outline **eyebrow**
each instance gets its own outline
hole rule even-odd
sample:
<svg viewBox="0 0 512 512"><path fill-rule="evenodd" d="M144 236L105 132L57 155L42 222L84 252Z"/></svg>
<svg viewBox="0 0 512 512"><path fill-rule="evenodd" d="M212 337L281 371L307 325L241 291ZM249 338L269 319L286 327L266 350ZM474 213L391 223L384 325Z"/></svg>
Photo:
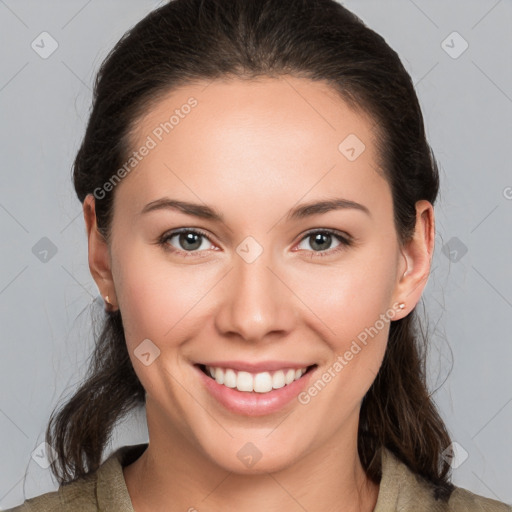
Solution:
<svg viewBox="0 0 512 512"><path fill-rule="evenodd" d="M224 216L212 207L205 205L172 199L165 197L151 202L144 206L141 212L143 214L153 211L170 209L177 210L189 215L201 218L220 222L224 222ZM371 213L367 207L359 203L350 200L339 198L329 200L317 201L303 204L289 211L286 218L289 221L302 219L311 216L325 213L336 210L345 209L353 209L361 211L371 217Z"/></svg>

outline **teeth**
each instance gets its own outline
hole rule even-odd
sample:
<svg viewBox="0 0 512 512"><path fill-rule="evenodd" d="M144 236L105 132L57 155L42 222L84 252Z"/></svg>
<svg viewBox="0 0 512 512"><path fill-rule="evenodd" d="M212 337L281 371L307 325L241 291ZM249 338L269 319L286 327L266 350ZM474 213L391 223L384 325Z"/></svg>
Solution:
<svg viewBox="0 0 512 512"><path fill-rule="evenodd" d="M294 381L299 379L307 370L307 367L295 370L295 369L280 370L273 372L263 372L254 374L244 371L236 371L232 369L225 369L206 366L207 373L218 383L243 392L252 392L265 393L269 392L273 389L278 389L290 384Z"/></svg>

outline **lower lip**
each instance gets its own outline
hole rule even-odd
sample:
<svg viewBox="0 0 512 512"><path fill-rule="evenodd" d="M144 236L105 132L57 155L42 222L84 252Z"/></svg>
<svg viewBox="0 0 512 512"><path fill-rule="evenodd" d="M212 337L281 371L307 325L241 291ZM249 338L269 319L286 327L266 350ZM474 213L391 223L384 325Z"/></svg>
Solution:
<svg viewBox="0 0 512 512"><path fill-rule="evenodd" d="M260 416L273 413L280 410L294 399L307 385L316 368L312 368L299 379L294 381L290 384L278 389L274 389L268 393L248 392L242 392L234 388L230 388L218 383L212 378L208 376L200 369L198 365L194 366L207 389L225 408L234 413L249 416Z"/></svg>

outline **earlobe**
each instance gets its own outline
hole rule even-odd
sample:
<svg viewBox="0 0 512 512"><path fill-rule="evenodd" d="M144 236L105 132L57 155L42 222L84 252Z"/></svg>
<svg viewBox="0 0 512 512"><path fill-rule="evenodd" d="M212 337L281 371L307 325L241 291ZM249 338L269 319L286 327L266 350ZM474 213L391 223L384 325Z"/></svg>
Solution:
<svg viewBox="0 0 512 512"><path fill-rule="evenodd" d="M83 205L83 213L86 226L88 241L88 261L91 274L96 283L100 292L103 297L107 296L110 304L114 302L115 293L113 279L111 269L109 248L104 236L100 232L97 227L95 207L95 199L93 195L89 193L84 200Z"/></svg>
<svg viewBox="0 0 512 512"><path fill-rule="evenodd" d="M395 289L394 300L401 303L405 303L406 307L402 309L405 316L413 309L420 299L429 277L431 261L434 249L435 231L433 205L424 199L416 203L416 219L415 230L412 239L403 246L400 250L404 263L399 268L399 273L397 285Z"/></svg>

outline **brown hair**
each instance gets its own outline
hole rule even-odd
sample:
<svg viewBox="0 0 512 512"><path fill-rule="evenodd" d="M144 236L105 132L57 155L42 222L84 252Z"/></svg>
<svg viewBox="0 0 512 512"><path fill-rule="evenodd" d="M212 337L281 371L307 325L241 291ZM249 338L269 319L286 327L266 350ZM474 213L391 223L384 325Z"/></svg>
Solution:
<svg viewBox="0 0 512 512"><path fill-rule="evenodd" d="M130 132L139 117L173 88L197 81L229 77L249 79L286 74L326 82L352 107L368 114L375 123L380 166L392 190L395 224L400 243L406 243L413 233L416 219L415 203L422 199L435 203L439 186L438 167L425 135L423 118L414 87L396 52L391 49L382 37L370 29L355 15L333 0L172 0L148 15L123 36L100 66L94 87L93 106L84 137L73 166L75 190L81 202L110 179L130 154ZM447 499L453 487L448 480L450 466L443 460L442 452L450 443L450 438L427 389L425 370L425 350L427 337L417 329L418 320L414 309L406 318L391 322L388 346L380 371L362 403L358 439L359 454L367 475L377 483L381 477L379 450L385 446L417 474L433 484L436 497ZM145 403L145 392L133 369L127 350L120 311L107 313L85 380L67 403L50 417L45 439L58 454L51 469L61 484L67 484L98 469L104 449L117 422L136 406ZM96 198L97 225L108 241L114 191Z"/></svg>

